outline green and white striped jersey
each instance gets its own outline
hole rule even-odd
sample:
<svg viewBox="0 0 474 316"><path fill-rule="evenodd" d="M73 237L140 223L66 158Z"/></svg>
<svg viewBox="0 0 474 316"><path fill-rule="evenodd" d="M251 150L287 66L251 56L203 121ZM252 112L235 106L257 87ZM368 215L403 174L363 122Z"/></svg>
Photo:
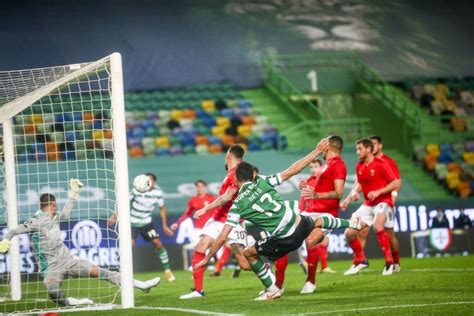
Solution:
<svg viewBox="0 0 474 316"><path fill-rule="evenodd" d="M130 218L132 226L137 227L142 227L152 222L152 214L157 204L161 209L165 204L163 194L163 192L159 186L155 186L153 189L144 193L141 193L134 189L130 192L130 212L131 218Z"/></svg>
<svg viewBox="0 0 474 316"><path fill-rule="evenodd" d="M299 205L294 201L284 201L280 194L273 187L282 183L280 174L270 176L257 176L253 182L244 183L240 189L237 198L235 199L227 217L226 224L236 227L239 222L244 219L252 223L266 231L274 237L279 238L284 238L292 234L296 228L296 213L295 209Z"/></svg>

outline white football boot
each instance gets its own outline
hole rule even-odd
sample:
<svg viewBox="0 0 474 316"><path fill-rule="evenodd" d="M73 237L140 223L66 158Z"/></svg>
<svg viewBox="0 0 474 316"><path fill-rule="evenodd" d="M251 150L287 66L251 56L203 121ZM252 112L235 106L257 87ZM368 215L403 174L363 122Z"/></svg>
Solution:
<svg viewBox="0 0 474 316"><path fill-rule="evenodd" d="M204 292L200 292L194 289L192 289L192 292L180 296L180 299L187 299L200 298L204 297Z"/></svg>
<svg viewBox="0 0 474 316"><path fill-rule="evenodd" d="M301 291L300 290L300 294L309 294L314 293L314 292L316 289L316 285L308 281L306 281Z"/></svg>

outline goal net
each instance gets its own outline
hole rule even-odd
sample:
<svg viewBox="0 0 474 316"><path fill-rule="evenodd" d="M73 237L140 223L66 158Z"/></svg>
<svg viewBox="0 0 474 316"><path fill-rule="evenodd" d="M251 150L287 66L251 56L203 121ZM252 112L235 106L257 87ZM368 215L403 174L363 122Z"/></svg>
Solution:
<svg viewBox="0 0 474 316"><path fill-rule="evenodd" d="M88 277L76 278L68 271L57 271L57 275L63 278L60 287L66 297L89 298L94 302L85 307L90 309L109 308L116 305L133 308L133 298L130 229L128 214L128 177L124 113L121 56L116 53L95 62L28 70L0 71L0 113L1 135L0 184L0 240L11 229L26 221L40 209L39 200L42 193L52 193L56 199L59 214L68 200L69 178L77 178L84 184L73 206L70 218L60 222L61 238L72 254L91 262L96 266L121 272L120 287L106 281ZM15 312L22 313L75 308L71 306L60 306L51 300L45 287L43 277L51 268L41 255L41 243L32 235L25 234L12 238L8 254L0 254L0 314ZM107 219L116 209L120 210L118 228L108 226Z"/></svg>

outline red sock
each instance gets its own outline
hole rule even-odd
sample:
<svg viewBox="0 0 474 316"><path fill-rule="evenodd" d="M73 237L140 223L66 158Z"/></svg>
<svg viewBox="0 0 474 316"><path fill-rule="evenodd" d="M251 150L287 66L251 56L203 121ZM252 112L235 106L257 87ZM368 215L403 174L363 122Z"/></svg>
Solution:
<svg viewBox="0 0 474 316"><path fill-rule="evenodd" d="M313 283L311 284L315 284L316 276L316 272L318 260L318 247L314 247L312 248L307 249L307 256L306 260L308 267L308 273L306 281Z"/></svg>
<svg viewBox="0 0 474 316"><path fill-rule="evenodd" d="M366 257L361 244L358 238L355 238L349 242L349 244L354 253L353 256L353 264L357 264L366 261Z"/></svg>
<svg viewBox="0 0 474 316"><path fill-rule="evenodd" d="M393 264L393 259L392 252L390 246L390 242L389 237L385 230L381 229L383 230L378 231L377 234L377 238L380 246L384 254L386 263L389 264Z"/></svg>
<svg viewBox="0 0 474 316"><path fill-rule="evenodd" d="M275 261L275 266L276 272L275 270L276 283L275 283L277 287L282 288L283 286L284 281L285 277L285 273L288 263L288 255L285 255Z"/></svg>
<svg viewBox="0 0 474 316"><path fill-rule="evenodd" d="M321 260L321 269L323 269L327 268L328 256L327 250L327 246L325 245L317 245L319 259Z"/></svg>
<svg viewBox="0 0 474 316"><path fill-rule="evenodd" d="M231 255L231 248L224 246L223 249L221 256L218 261L216 267L215 271L217 272L221 272L223 268L227 263Z"/></svg>
<svg viewBox="0 0 474 316"><path fill-rule="evenodd" d="M200 292L202 292L203 288L203 276L206 268L205 266L201 268L193 271L194 289ZM205 258L205 253L195 251L193 255L192 263L193 267L199 262L203 259Z"/></svg>
<svg viewBox="0 0 474 316"><path fill-rule="evenodd" d="M396 250L392 250L393 260L395 264L400 264L399 261L399 252L398 250L394 251Z"/></svg>

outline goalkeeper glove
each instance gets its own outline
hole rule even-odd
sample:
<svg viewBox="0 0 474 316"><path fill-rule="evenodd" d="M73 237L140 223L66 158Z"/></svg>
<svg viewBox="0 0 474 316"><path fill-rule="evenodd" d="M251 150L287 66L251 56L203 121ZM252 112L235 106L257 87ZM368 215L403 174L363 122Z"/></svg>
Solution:
<svg viewBox="0 0 474 316"><path fill-rule="evenodd" d="M80 189L83 185L83 184L80 180L72 178L70 179L69 190L69 198L74 199L76 199L79 193Z"/></svg>
<svg viewBox="0 0 474 316"><path fill-rule="evenodd" d="M10 241L7 239L3 239L5 240L0 241L0 253L4 253L8 252L10 244Z"/></svg>

